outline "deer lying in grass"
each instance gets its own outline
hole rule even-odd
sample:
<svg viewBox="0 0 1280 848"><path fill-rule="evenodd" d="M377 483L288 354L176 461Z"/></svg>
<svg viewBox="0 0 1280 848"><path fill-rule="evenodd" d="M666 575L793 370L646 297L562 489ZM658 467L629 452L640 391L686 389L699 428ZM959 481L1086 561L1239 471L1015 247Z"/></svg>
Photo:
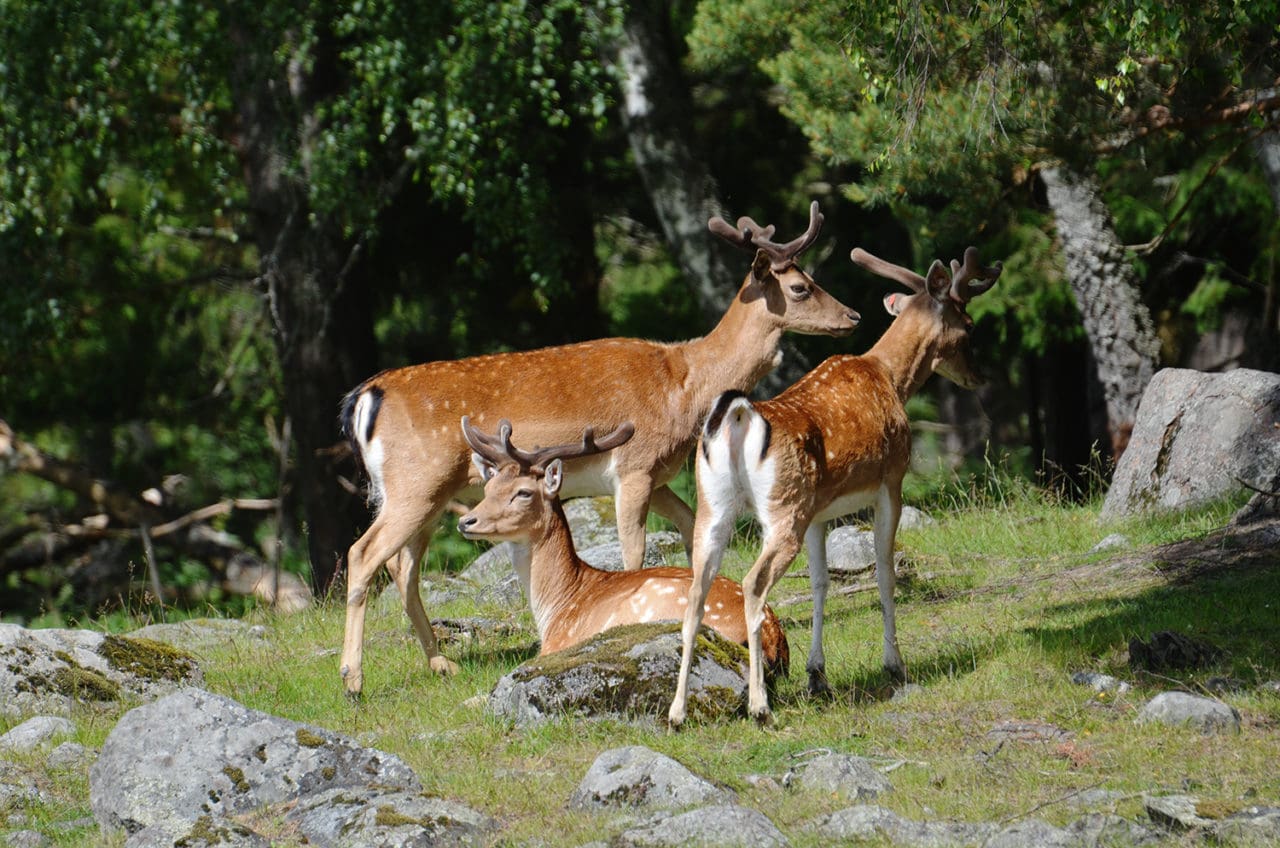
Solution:
<svg viewBox="0 0 1280 848"><path fill-rule="evenodd" d="M595 568L578 558L559 496L565 460L603 453L627 443L635 428L628 421L598 441L588 426L579 443L525 452L512 446L512 425L503 419L496 437L485 434L463 417L461 430L474 453L473 460L485 482L483 500L459 520L458 528L467 538L526 543L532 547L528 597L541 641L541 655L574 646L614 626L667 620L683 621L692 577L690 569L680 567L659 567L613 572ZM727 639L746 646L747 634L742 587L727 578L717 577L710 582L701 619ZM789 652L785 634L776 616L766 605L758 632L766 678L787 674Z"/></svg>
<svg viewBox="0 0 1280 848"><path fill-rule="evenodd" d="M966 249L963 267L953 261L950 274L935 260L926 278L855 248L851 259L866 269L911 287L914 295L890 294L883 303L896 320L866 355L831 356L775 399L754 403L736 391L718 398L705 424L696 459L698 502L692 561L693 575L683 629L683 655L677 690L668 715L672 727L685 719L689 661L707 586L715 576L736 519L742 511L751 510L761 526L762 552L743 581L751 667L748 710L760 722L770 716L760 668L758 630L766 595L791 564L804 541L814 599L811 649L806 666L811 692L827 690L822 642L824 608L828 582L825 545L826 521L873 505L877 579L883 618L883 665L895 679L905 677L896 637L893 552L901 505L901 485L909 464L911 436L904 403L935 370L967 389L982 383L972 359L967 302L994 284L1002 266L980 267L976 249Z"/></svg>
<svg viewBox="0 0 1280 848"><path fill-rule="evenodd" d="M479 489L457 421L464 413L481 425L493 426L503 413L532 444L562 444L578 439L587 426L606 433L625 421L634 421L635 438L607 456L572 460L564 466L563 496L613 494L626 569L640 569L644 553L645 519L650 509L674 522L690 548L693 512L668 486L696 442L698 430L715 397L726 389L749 390L778 363L780 338L785 331L840 336L852 332L860 316L830 296L796 265L797 257L816 240L823 219L814 202L807 231L784 245L771 241L775 229L741 217L736 228L718 217L708 222L711 231L738 246L755 251L753 266L720 323L705 337L681 343L661 343L632 339L608 339L545 349L429 363L383 372L360 385L344 399L341 419L356 456L368 474L377 518L348 551L346 628L340 670L348 695L359 696L363 685L362 656L367 589L379 566L387 564L432 670L448 674L458 667L440 654L419 595L418 570L432 530L451 498L474 499ZM515 567L528 591L528 551L517 549Z"/></svg>

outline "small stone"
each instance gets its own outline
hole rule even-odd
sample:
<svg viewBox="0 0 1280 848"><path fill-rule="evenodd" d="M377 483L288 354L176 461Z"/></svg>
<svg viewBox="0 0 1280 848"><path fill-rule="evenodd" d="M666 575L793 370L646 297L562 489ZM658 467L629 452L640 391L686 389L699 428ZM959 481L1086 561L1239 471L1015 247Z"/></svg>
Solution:
<svg viewBox="0 0 1280 848"><path fill-rule="evenodd" d="M9 834L5 838L5 844L11 848L43 848L53 844L50 839L37 831L31 830L20 830Z"/></svg>
<svg viewBox="0 0 1280 848"><path fill-rule="evenodd" d="M1114 533L1105 537L1096 544L1090 549L1089 553L1096 553L1112 549L1129 547L1131 543L1128 537L1119 533Z"/></svg>
<svg viewBox="0 0 1280 848"><path fill-rule="evenodd" d="M66 718L51 716L36 716L18 725L0 737L0 750L16 752L29 752L50 745L53 739L60 736L68 736L75 733L75 725Z"/></svg>
<svg viewBox="0 0 1280 848"><path fill-rule="evenodd" d="M46 766L51 770L67 770L84 766L92 761L93 755L86 747L77 743L68 741L60 744L51 751L46 761Z"/></svg>
<svg viewBox="0 0 1280 848"><path fill-rule="evenodd" d="M1239 712L1229 705L1212 699L1181 692L1164 692L1154 697L1142 707L1137 718L1140 723L1155 722L1173 725L1185 724L1197 728L1206 735L1224 732L1240 732L1241 720Z"/></svg>
<svg viewBox="0 0 1280 848"><path fill-rule="evenodd" d="M1165 796L1149 796L1144 798L1144 807L1152 821L1167 827L1183 830L1212 825L1212 820L1198 816L1196 809L1197 800L1194 796L1184 795L1169 795Z"/></svg>
<svg viewBox="0 0 1280 848"><path fill-rule="evenodd" d="M892 790L892 783L865 758L843 754L827 754L816 758L808 763L799 771L797 782L800 787L808 791L839 795L851 800L868 800Z"/></svg>
<svg viewBox="0 0 1280 848"><path fill-rule="evenodd" d="M1078 685L1087 685L1097 692L1114 692L1118 694L1124 694L1131 690L1131 684L1109 675L1082 671L1073 673L1071 677L1072 682Z"/></svg>

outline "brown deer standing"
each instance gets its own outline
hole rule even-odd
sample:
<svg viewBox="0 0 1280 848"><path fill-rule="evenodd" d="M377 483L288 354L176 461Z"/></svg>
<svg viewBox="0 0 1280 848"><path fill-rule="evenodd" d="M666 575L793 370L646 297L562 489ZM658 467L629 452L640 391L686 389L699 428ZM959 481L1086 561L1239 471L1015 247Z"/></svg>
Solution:
<svg viewBox="0 0 1280 848"><path fill-rule="evenodd" d="M823 220L815 201L806 232L784 245L771 242L774 226L762 227L744 216L735 227L717 217L708 222L711 231L740 247L756 250L752 268L720 323L705 337L677 344L630 339L610 339L537 350L429 363L382 372L356 388L344 399L341 422L368 477L377 518L348 551L347 613L341 672L348 694L359 695L363 685L362 658L366 597L372 577L385 562L433 671L449 674L457 666L441 655L418 593L418 571L430 534L451 497L474 498L479 489L457 421L464 413L483 426L507 415L532 444L562 444L578 438L587 426L606 433L627 420L635 422L635 438L609 455L577 459L566 464L562 496L613 494L625 566L637 570L643 561L645 517L650 509L674 522L690 548L694 514L668 486L696 441L699 427L717 394L727 389L749 390L778 363L780 337L785 331L840 336L852 332L860 316L825 292L795 262L817 237ZM528 591L528 551L517 546L515 567Z"/></svg>
<svg viewBox="0 0 1280 848"><path fill-rule="evenodd" d="M541 655L574 646L614 626L661 621L683 621L693 572L684 567L659 567L613 572L595 568L578 558L559 496L564 461L599 454L621 446L631 438L635 428L628 421L597 442L590 427L583 433L581 443L523 451L512 446L512 424L502 419L496 438L482 432L463 417L462 430L484 483L484 499L459 520L458 528L467 538L524 543L532 547L528 598L541 640ZM704 606L704 622L727 639L746 646L747 634L742 587L725 577L713 579ZM786 673L790 655L784 631L774 612L765 606L761 640L766 679Z"/></svg>
<svg viewBox="0 0 1280 848"><path fill-rule="evenodd" d="M828 583L825 543L826 521L873 505L877 579L883 618L883 667L900 680L905 673L896 640L893 552L901 505L901 485L909 464L911 436L904 403L935 370L967 389L982 383L972 359L967 302L994 284L1002 266L980 267L976 249L966 249L963 267L953 261L950 274L935 260L926 278L855 248L851 259L866 269L911 287L914 295L890 294L883 302L896 319L867 354L831 356L772 401L752 402L738 392L726 392L717 400L703 430L696 460L698 504L692 555L693 577L683 628L683 657L677 689L668 717L673 728L684 722L692 644L707 586L717 572L736 519L744 511L752 511L761 527L762 551L743 581L751 667L748 712L762 722L770 716L761 670L758 630L766 595L791 564L804 541L814 599L811 650L806 664L811 692L827 690L822 638L825 599Z"/></svg>

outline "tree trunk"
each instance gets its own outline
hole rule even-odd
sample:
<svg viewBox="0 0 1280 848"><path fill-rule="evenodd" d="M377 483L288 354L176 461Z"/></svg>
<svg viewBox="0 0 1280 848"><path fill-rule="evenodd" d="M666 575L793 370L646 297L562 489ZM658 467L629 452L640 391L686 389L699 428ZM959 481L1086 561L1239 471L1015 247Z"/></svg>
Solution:
<svg viewBox="0 0 1280 848"><path fill-rule="evenodd" d="M284 78L270 53L258 49L264 43L235 23L230 36L237 48L232 87L240 124L240 149L256 237L262 249L261 274L265 283L283 380L284 408L290 420L295 466L289 498L300 507L305 519L313 589L318 597L329 591L338 573L344 570L346 552L365 518L362 504L339 484L336 464L345 454L339 450L338 405L344 394L371 371L372 333L366 285L354 278L360 271L355 245L342 237L339 226L308 208L305 173L290 166L306 160L299 150L309 144L316 124L314 108L321 95L319 81L331 68L324 49L318 49L312 63Z"/></svg>
<svg viewBox="0 0 1280 848"><path fill-rule="evenodd" d="M1113 458L1118 459L1127 445L1141 396L1157 366L1158 344L1149 310L1141 300L1136 273L1124 254L1097 185L1090 177L1074 174L1062 166L1041 170L1065 257L1067 275L1090 343L1105 398Z"/></svg>
<svg viewBox="0 0 1280 848"><path fill-rule="evenodd" d="M674 37L666 28L669 5L651 0L638 0L629 5L622 37L607 60L618 69L623 86L622 119L634 160L669 247L710 326L718 321L730 304L749 265L747 261L731 262L742 254L709 235L707 223L712 216L724 214L710 169L690 145L692 102L670 46ZM784 339L785 365L765 378L764 385L774 394L806 371L809 364Z"/></svg>

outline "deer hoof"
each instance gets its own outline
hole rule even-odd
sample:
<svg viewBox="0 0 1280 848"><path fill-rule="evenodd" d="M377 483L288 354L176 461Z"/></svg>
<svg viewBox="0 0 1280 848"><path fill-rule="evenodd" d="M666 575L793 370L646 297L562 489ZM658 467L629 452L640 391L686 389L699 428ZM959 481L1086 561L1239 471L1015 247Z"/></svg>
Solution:
<svg viewBox="0 0 1280 848"><path fill-rule="evenodd" d="M825 670L821 668L808 669L808 691L811 696L825 698L832 696L832 691L825 674Z"/></svg>
<svg viewBox="0 0 1280 848"><path fill-rule="evenodd" d="M437 656L429 659L429 666L432 671L440 675L449 676L457 674L461 668L455 663L443 656Z"/></svg>

